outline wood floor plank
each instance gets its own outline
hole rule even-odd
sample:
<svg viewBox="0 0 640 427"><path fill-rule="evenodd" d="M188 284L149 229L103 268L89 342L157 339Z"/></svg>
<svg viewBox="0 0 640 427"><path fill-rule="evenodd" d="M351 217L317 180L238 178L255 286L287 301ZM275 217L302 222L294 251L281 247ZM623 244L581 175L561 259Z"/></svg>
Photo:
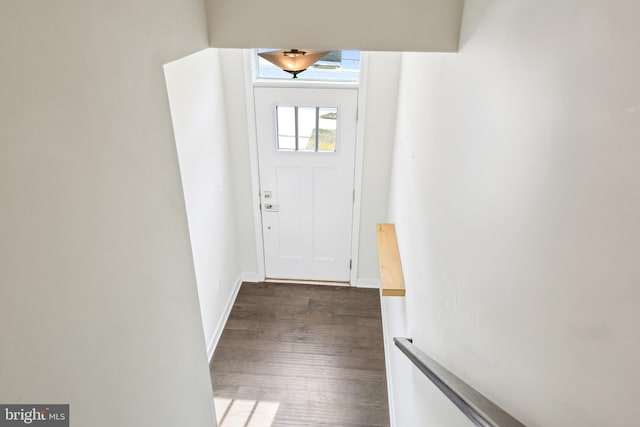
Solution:
<svg viewBox="0 0 640 427"><path fill-rule="evenodd" d="M263 283L243 283L214 355L211 367L214 396L241 402L267 402L277 409L272 427L301 426L389 427L389 419L379 294L377 290L345 287Z"/></svg>

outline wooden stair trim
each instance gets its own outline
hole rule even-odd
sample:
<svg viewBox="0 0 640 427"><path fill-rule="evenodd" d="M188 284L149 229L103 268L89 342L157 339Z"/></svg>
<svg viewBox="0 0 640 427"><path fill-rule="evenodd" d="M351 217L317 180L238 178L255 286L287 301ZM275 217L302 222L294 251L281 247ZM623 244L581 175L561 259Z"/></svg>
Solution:
<svg viewBox="0 0 640 427"><path fill-rule="evenodd" d="M405 296L405 287L400 256L395 227L395 224L377 224L376 227L379 264L382 296Z"/></svg>

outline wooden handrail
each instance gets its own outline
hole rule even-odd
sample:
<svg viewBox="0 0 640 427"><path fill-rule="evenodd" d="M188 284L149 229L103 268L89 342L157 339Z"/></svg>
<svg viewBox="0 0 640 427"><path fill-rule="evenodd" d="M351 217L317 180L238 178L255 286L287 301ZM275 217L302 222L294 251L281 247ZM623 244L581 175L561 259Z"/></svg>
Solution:
<svg viewBox="0 0 640 427"><path fill-rule="evenodd" d="M405 287L396 232L394 224L377 224L376 226L380 274L382 295L385 296L405 296Z"/></svg>

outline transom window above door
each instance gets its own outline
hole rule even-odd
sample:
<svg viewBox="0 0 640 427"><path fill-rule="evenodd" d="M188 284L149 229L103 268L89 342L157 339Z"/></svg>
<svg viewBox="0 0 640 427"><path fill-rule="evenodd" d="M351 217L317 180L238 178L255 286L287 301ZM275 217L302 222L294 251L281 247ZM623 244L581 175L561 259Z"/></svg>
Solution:
<svg viewBox="0 0 640 427"><path fill-rule="evenodd" d="M276 143L278 151L319 152L331 153L336 151L338 107L276 106Z"/></svg>
<svg viewBox="0 0 640 427"><path fill-rule="evenodd" d="M299 74L297 79L301 81L336 82L344 82L355 83L359 82L360 70L360 51L340 50L334 50L318 61L305 71ZM272 51L278 49L268 48L260 48L255 50L256 77L259 79L272 80L291 80L291 74L289 74L263 58L259 57L257 53Z"/></svg>

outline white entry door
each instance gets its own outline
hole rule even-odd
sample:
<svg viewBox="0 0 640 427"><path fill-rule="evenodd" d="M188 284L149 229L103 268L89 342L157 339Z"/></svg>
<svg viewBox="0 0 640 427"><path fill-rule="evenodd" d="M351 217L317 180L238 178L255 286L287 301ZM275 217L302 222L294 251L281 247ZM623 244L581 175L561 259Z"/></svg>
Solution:
<svg viewBox="0 0 640 427"><path fill-rule="evenodd" d="M357 108L358 89L254 88L258 147L261 205L266 278L282 279L349 282L350 271Z"/></svg>

